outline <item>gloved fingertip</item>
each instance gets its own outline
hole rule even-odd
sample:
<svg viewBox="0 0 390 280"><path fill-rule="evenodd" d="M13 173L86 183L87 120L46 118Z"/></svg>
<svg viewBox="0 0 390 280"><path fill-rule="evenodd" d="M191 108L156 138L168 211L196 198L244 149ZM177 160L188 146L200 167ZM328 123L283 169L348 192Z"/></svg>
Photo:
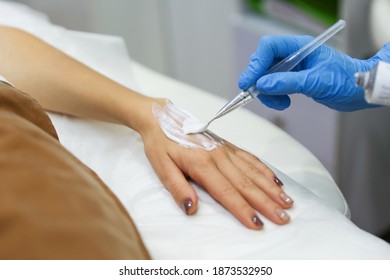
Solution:
<svg viewBox="0 0 390 280"><path fill-rule="evenodd" d="M286 95L278 96L270 96L262 94L259 94L257 97L263 104L270 108L281 111L286 109L290 106L291 102L290 98Z"/></svg>
<svg viewBox="0 0 390 280"><path fill-rule="evenodd" d="M248 71L244 71L240 76L238 82L238 87L242 90L246 90L251 86L251 82L252 80L249 76L247 72Z"/></svg>
<svg viewBox="0 0 390 280"><path fill-rule="evenodd" d="M248 89L249 88L247 84L249 84L245 81L240 79L238 82L238 86L242 91L243 89L243 91Z"/></svg>
<svg viewBox="0 0 390 280"><path fill-rule="evenodd" d="M282 95L284 96L280 96L280 103L283 107L284 109L288 108L291 104L291 100L289 96L287 95Z"/></svg>

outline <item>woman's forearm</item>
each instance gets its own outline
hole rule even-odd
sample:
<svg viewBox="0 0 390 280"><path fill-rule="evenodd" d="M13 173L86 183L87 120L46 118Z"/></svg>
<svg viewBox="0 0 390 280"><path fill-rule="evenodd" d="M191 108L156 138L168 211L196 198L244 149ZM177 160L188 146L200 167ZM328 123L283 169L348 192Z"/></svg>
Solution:
<svg viewBox="0 0 390 280"><path fill-rule="evenodd" d="M24 91L33 97L47 110L83 117L124 124L137 130L141 129L150 116L150 104L156 100L137 93L109 79L32 35L18 29L0 26L0 73L13 83L16 87ZM143 117L147 111L147 116Z"/></svg>

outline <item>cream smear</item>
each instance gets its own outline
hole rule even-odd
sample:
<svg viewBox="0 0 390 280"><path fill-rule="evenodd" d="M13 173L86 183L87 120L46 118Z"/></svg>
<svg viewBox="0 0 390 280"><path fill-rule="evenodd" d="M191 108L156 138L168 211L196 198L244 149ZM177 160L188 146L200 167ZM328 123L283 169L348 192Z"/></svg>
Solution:
<svg viewBox="0 0 390 280"><path fill-rule="evenodd" d="M207 129L207 124L204 123L195 118L187 118L183 123L183 132L188 135L189 134L193 134L203 132Z"/></svg>
<svg viewBox="0 0 390 280"><path fill-rule="evenodd" d="M223 144L223 140L212 132L208 130L202 132L189 134L189 131L192 131L198 127L204 126L204 123L200 122L197 118L190 113L178 107L168 100L163 107L155 102L152 107L153 113L161 128L167 137L183 146L190 148L201 148L207 150L212 150Z"/></svg>

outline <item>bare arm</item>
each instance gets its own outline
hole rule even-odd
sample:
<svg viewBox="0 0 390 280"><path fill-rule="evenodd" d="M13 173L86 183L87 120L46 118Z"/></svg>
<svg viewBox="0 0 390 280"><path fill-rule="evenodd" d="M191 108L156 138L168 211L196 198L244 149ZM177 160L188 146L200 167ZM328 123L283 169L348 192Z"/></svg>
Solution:
<svg viewBox="0 0 390 280"><path fill-rule="evenodd" d="M157 101L122 86L61 52L32 35L17 29L0 26L0 33L2 38L0 42L0 72L18 88L26 92L38 101L45 109L53 111L86 118L91 118L106 121L125 124L136 130L145 111L145 107Z"/></svg>

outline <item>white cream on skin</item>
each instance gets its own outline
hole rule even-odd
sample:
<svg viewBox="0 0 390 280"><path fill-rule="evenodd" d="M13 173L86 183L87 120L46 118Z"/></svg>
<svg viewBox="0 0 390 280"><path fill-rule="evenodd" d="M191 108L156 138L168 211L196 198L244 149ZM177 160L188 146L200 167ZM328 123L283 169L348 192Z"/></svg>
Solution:
<svg viewBox="0 0 390 280"><path fill-rule="evenodd" d="M193 134L203 132L207 129L207 124L204 123L195 118L187 118L183 123L183 132L188 135L189 134Z"/></svg>
<svg viewBox="0 0 390 280"><path fill-rule="evenodd" d="M192 148L201 148L207 150L212 150L223 144L222 139L208 130L197 133L191 133L204 126L205 124L200 121L190 113L176 106L172 102L168 101L162 106L156 103L152 107L153 113L161 128L167 137L172 140L185 147Z"/></svg>

